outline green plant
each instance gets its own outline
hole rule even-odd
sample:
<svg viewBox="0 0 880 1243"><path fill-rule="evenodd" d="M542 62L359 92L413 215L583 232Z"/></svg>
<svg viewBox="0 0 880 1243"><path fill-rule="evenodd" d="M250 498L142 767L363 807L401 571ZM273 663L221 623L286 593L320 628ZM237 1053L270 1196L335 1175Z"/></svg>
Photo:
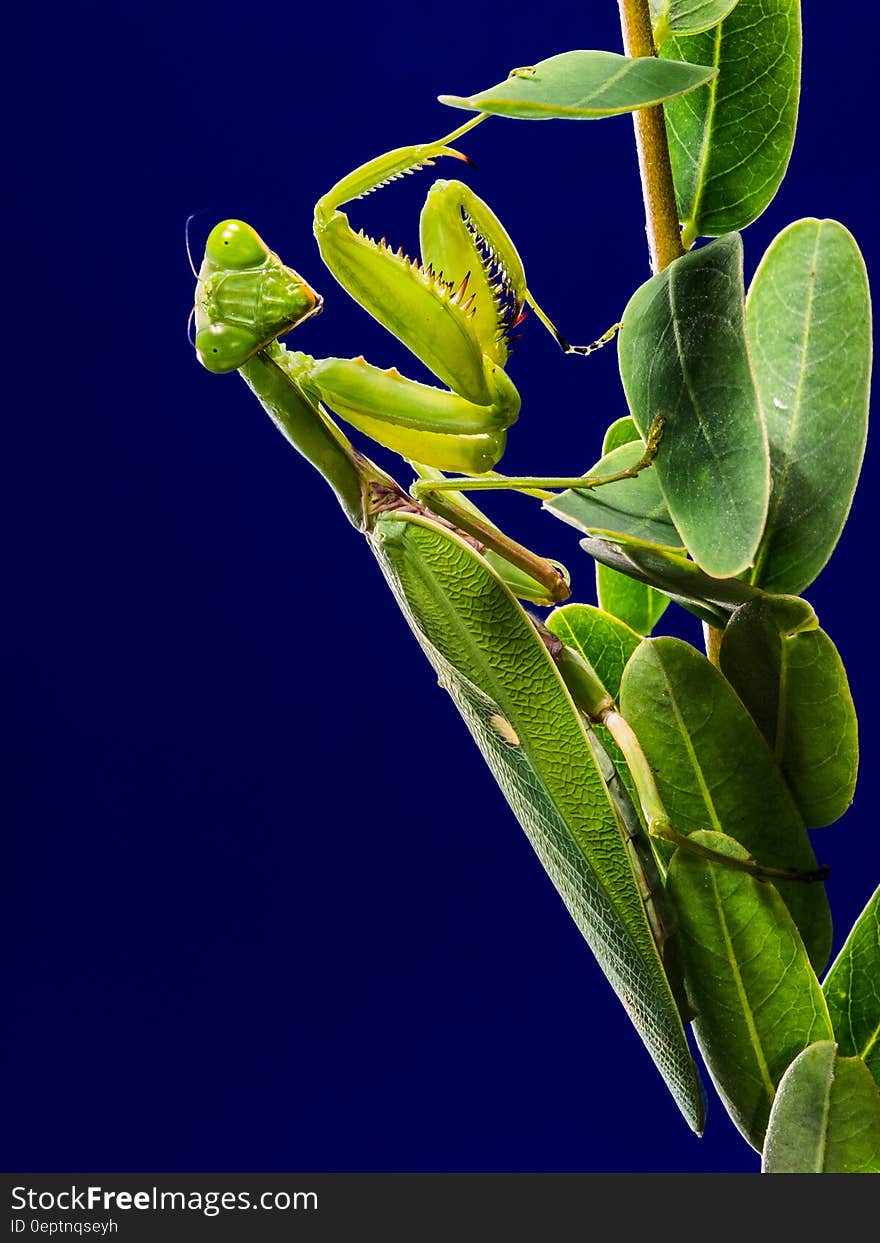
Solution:
<svg viewBox="0 0 880 1243"><path fill-rule="evenodd" d="M419 385L356 360L313 360L276 341L319 305L319 297L242 222L225 222L211 233L196 295L197 349L206 366L240 372L286 437L329 480L351 522L364 533L404 614L693 1129L703 1129L703 1095L684 1029L691 1022L703 1060L728 1112L769 1171L880 1171L880 1009L873 977L880 966L879 889L821 986L831 946L831 916L808 831L837 821L852 800L857 770L857 725L843 664L803 596L839 540L856 485L865 444L871 352L869 291L861 255L849 232L835 221L799 219L772 242L746 294L740 232L764 210L782 181L794 138L799 83L799 0L619 0L626 54L574 51L516 70L488 91L441 100L478 116L440 141L382 155L344 179L316 205L316 232L327 266L364 306L429 364L450 392ZM611 425L595 468L560 480L493 473L520 401L504 371L507 335L527 302L554 331L531 297L514 247L489 208L458 183L440 184L441 209L422 227L431 262L415 263L353 232L338 206L451 150L447 144L491 113L524 119L587 119L633 112L654 275L629 298L619 332L620 368L630 416ZM599 607L569 603L566 575L504 534L463 494L501 488L520 490L584 533L583 548L596 560ZM321 402L415 467L409 492L350 445ZM648 637L671 600L704 622L706 655L678 639ZM558 606L541 622L525 611L522 601Z"/></svg>

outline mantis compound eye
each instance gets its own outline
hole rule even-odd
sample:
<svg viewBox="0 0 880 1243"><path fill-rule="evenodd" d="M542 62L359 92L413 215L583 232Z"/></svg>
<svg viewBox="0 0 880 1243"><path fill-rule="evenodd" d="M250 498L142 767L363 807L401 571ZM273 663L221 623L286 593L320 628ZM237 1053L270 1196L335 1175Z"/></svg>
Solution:
<svg viewBox="0 0 880 1243"><path fill-rule="evenodd" d="M210 372L225 373L238 369L260 346L260 339L252 332L235 325L219 323L209 325L196 332L195 347L199 360Z"/></svg>
<svg viewBox="0 0 880 1243"><path fill-rule="evenodd" d="M261 266L266 262L269 252L265 244L253 228L244 222L236 220L226 220L217 225L208 236L205 253L207 258L219 268L236 270L249 269Z"/></svg>

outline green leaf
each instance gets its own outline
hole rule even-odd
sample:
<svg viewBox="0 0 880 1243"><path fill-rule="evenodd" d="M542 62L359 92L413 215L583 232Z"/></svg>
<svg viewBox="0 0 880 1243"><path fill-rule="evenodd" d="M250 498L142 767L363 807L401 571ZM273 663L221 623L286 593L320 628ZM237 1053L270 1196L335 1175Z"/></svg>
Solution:
<svg viewBox="0 0 880 1243"><path fill-rule="evenodd" d="M833 1040L821 1040L804 1050L795 1060L782 1078L770 1118L762 1165L762 1173L880 1173L880 1091L860 1058L838 1057Z"/></svg>
<svg viewBox="0 0 880 1243"><path fill-rule="evenodd" d="M601 608L621 620L642 636L649 635L666 610L670 601L667 596L651 587L619 573L596 562L596 586L598 602ZM638 431L631 417L627 416L612 423L606 432L603 444L603 456L624 444L640 439Z"/></svg>
<svg viewBox="0 0 880 1243"><path fill-rule="evenodd" d="M717 236L743 228L757 218L773 199L787 168L795 133L800 83L801 29L799 0L740 0L725 21L704 34L669 38L663 45L661 56L714 65L720 71L711 84L685 99L671 101L665 108L674 180L686 246L698 235Z"/></svg>
<svg viewBox="0 0 880 1243"><path fill-rule="evenodd" d="M379 515L369 541L388 582L419 643L457 707L540 860L622 1002L692 1128L702 1129L702 1107L699 1085L676 1004L646 912L629 845L582 720L538 631L498 576L471 546L451 531L422 516L399 511Z"/></svg>
<svg viewBox="0 0 880 1243"><path fill-rule="evenodd" d="M727 16L738 0L650 0L650 9L654 33L655 45L659 49L668 37L674 34L689 35L700 33L714 27Z"/></svg>
<svg viewBox="0 0 880 1243"><path fill-rule="evenodd" d="M749 601L769 599L769 594L739 578L716 578L703 572L695 563L670 550L618 537L616 541L592 537L580 542L582 548L601 564L609 567L640 582L652 585L710 624L723 629L734 611ZM776 598L784 600L789 625L793 627L814 617L813 610L807 602L794 597Z"/></svg>
<svg viewBox="0 0 880 1243"><path fill-rule="evenodd" d="M799 594L813 581L831 556L849 512L865 449L871 364L871 307L865 263L853 238L843 226L832 220L800 219L779 234L766 252L751 285L747 302L748 338L770 443L772 486L767 523L752 578L770 591Z"/></svg>
<svg viewBox="0 0 880 1243"><path fill-rule="evenodd" d="M746 347L741 239L734 233L677 260L635 292L625 311L619 338L620 369L631 413L644 440L657 414L666 421L657 455L648 475L655 473L672 520L695 561L711 576L736 576L752 565L764 527L769 495L769 457L766 433Z"/></svg>
<svg viewBox="0 0 880 1243"><path fill-rule="evenodd" d="M647 468L636 477L590 490L569 490L543 503L549 512L582 530L621 533L651 542L681 548L681 540L670 519L652 468ZM643 634L650 633L668 605L668 599L652 589L597 565L597 591L602 607ZM644 451L644 445L632 419L627 417L614 422L606 433L602 459L587 473L594 476L613 474L636 465Z"/></svg>
<svg viewBox="0 0 880 1243"><path fill-rule="evenodd" d="M567 646L577 651L592 669L613 701L617 703L624 668L641 641L641 636L616 617L591 606L580 604L568 604L557 608L550 614L545 623L548 629ZM611 734L605 727L594 723L591 727L598 736L606 753L613 761L617 774L625 787L633 808L633 815L639 819L640 801L625 758Z"/></svg>
<svg viewBox="0 0 880 1243"><path fill-rule="evenodd" d="M618 619L592 606L581 604L566 604L555 609L546 620L546 627L568 646L578 651L591 667L612 699L617 702L624 668L641 641L641 637Z"/></svg>
<svg viewBox="0 0 880 1243"><path fill-rule="evenodd" d="M811 1042L833 1035L825 1001L796 927L774 885L678 848L668 870L667 887L678 917L678 947L688 998L695 1012L694 1031L707 1067L734 1123L751 1145L760 1151L778 1083L794 1057ZM737 860L750 860L747 850L719 832L696 832L689 840Z"/></svg>
<svg viewBox="0 0 880 1243"><path fill-rule="evenodd" d="M602 609L618 618L642 636L650 635L670 603L669 598L653 588L642 584L597 562L596 567L596 582L598 603Z"/></svg>
<svg viewBox="0 0 880 1243"><path fill-rule="evenodd" d="M724 677L695 649L680 640L664 637L643 641L627 665L621 685L620 710L636 734L654 772L658 789L674 829L685 834L707 828L731 836L764 866L815 870L816 860L802 819L763 736ZM823 884L785 880L776 885L794 919L817 971L826 963L831 943L831 918Z"/></svg>
<svg viewBox="0 0 880 1243"><path fill-rule="evenodd" d="M579 490L569 489L542 504L550 513L584 532L618 534L665 547L683 549L682 540L670 519L653 465L633 477L592 489ZM617 447L605 455L586 474L597 477L612 475L636 466L644 454L644 445L640 439Z"/></svg>
<svg viewBox="0 0 880 1243"><path fill-rule="evenodd" d="M440 95L440 102L458 108L530 120L559 118L588 119L611 116L654 105L695 89L711 80L717 72L716 68L650 57L634 59L606 51L575 50L553 56L523 69L513 70L508 78L494 86L470 96Z"/></svg>
<svg viewBox="0 0 880 1243"><path fill-rule="evenodd" d="M745 604L734 613L723 635L720 658L721 668L763 734L777 760L808 828L818 828L832 823L846 812L854 795L858 764L857 720L844 666L831 639L821 630L815 617L786 618L784 604L790 597L768 597Z"/></svg>
<svg viewBox="0 0 880 1243"><path fill-rule="evenodd" d="M880 888L878 888L857 920L844 946L829 971L823 986L840 1052L845 1055L856 1055L862 1058L878 1083L880 1083Z"/></svg>
<svg viewBox="0 0 880 1243"><path fill-rule="evenodd" d="M620 446L640 439L639 433L631 416L624 416L614 421L607 429L603 441L602 452L604 456Z"/></svg>

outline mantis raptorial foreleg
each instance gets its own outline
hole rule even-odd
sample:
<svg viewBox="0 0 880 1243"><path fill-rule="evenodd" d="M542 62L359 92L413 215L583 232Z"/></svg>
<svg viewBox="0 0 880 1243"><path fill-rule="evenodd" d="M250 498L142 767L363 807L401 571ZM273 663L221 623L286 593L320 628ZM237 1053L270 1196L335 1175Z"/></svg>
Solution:
<svg viewBox="0 0 880 1243"><path fill-rule="evenodd" d="M203 365L218 373L238 369L282 429L294 420L301 422L303 410L312 409L315 429L324 428L324 435L343 439L321 408L319 394L325 386L315 380L334 373L340 360L315 360L287 350L274 339L320 309L321 299L303 279L268 249L251 227L239 221L226 221L212 229L198 278L195 304L196 348ZM455 402L467 407L462 399L388 373L378 373L361 360L354 360L334 384L335 404L345 410L346 377L353 371L362 377L361 423L364 404L370 409L369 386L375 380L380 390L389 381L398 383L402 396L393 413L401 436L411 436L421 453L431 438L442 443L445 463L471 458L492 442L492 432L470 432L464 414L458 423ZM544 605L563 600L569 595L567 577L562 569L510 539L462 497L457 505L438 506L446 520L470 536L518 596ZM380 473L381 488L362 500L375 513L406 504L407 498ZM406 425L409 413L413 421L432 419L432 431ZM378 395L375 399L377 423L384 408ZM408 508L426 510L416 500ZM355 501L348 511L358 508L362 502Z"/></svg>
<svg viewBox="0 0 880 1243"><path fill-rule="evenodd" d="M506 430L519 416L520 396L505 371L512 332L528 305L566 351L589 353L613 335L613 329L592 346L570 347L532 297L518 251L494 213L471 189L459 181L435 181L420 215L421 259L409 257L351 228L342 206L399 177L430 165L441 155L464 159L450 144L485 118L480 115L437 141L390 151L354 170L316 202L313 227L322 257L337 280L364 308L404 343L447 388L437 388L373 366L361 357L316 359L304 353L290 353L285 363L303 391L372 438L411 461L471 476L490 472L505 451ZM196 349L206 368L221 372L234 370L273 339L321 309L321 299L297 273L283 265L250 227L239 221L226 221L209 235L196 301Z"/></svg>
<svg viewBox="0 0 880 1243"><path fill-rule="evenodd" d="M632 476L650 465L657 450L662 422L652 431L643 461L630 470L604 478L574 477L566 479L488 477L505 449L507 428L517 419L521 399L505 371L512 332L529 305L565 350L589 354L614 335L617 325L591 346L571 347L537 304L527 287L523 264L508 234L490 208L467 186L457 181L437 180L430 189L420 217L421 259L411 258L352 229L341 207L394 179L433 163L440 156L463 158L450 144L484 118L480 115L436 142L397 149L368 162L337 183L315 206L314 229L322 257L338 281L371 314L401 340L448 388L440 388L405 378L396 368L380 369L361 357L317 359L302 352L282 351L283 368L309 400L323 404L353 426L416 465L464 476L454 480L422 478L415 486L416 498L434 497L437 510L456 517L479 539L498 530L481 515L477 520L455 495L441 501L439 493L477 489L516 489L540 495L544 488L590 487ZM234 220L221 223L210 234L198 280L195 311L197 354L209 371L235 370L274 340L321 309L322 299L297 272L285 266L248 225Z"/></svg>

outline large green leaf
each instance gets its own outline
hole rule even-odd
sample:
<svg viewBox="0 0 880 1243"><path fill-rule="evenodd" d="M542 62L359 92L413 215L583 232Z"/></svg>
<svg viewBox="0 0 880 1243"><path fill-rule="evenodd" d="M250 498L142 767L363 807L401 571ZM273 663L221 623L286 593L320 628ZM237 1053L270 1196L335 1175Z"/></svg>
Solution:
<svg viewBox="0 0 880 1243"><path fill-rule="evenodd" d="M819 627L815 617L786 617L788 597L767 596L742 606L733 615L722 637L720 668L736 690L773 751L808 828L818 828L832 823L848 809L854 795L858 764L857 720L844 666L831 639Z"/></svg>
<svg viewBox="0 0 880 1243"><path fill-rule="evenodd" d="M780 1083L767 1132L762 1168L763 1173L880 1173L880 1092L863 1062L858 1057L839 1057L833 1040L820 1040L802 1052L787 1070Z"/></svg>
<svg viewBox="0 0 880 1243"><path fill-rule="evenodd" d="M696 562L711 576L736 576L752 565L764 527L769 495L769 458L767 438L746 345L741 239L734 233L677 260L635 292L625 311L619 338L620 371L632 415L644 440L658 414L665 420L660 448L649 474L655 473L671 519Z"/></svg>
<svg viewBox="0 0 880 1243"><path fill-rule="evenodd" d="M800 83L801 25L799 0L740 0L725 21L703 34L667 39L660 56L717 66L719 74L708 86L686 98L670 101L665 108L674 180L686 246L696 235L716 236L743 228L760 215L774 197L787 168L795 133Z"/></svg>
<svg viewBox="0 0 880 1243"><path fill-rule="evenodd" d="M716 25L726 17L739 0L650 0L650 8L654 32L655 44L659 48L670 35L676 34L687 35L701 33Z"/></svg>
<svg viewBox="0 0 880 1243"><path fill-rule="evenodd" d="M537 630L496 573L470 545L449 530L424 517L400 510L378 516L371 537L372 547L401 608L443 686L448 690L539 858L647 1046L690 1125L698 1131L703 1124L699 1085L678 1011L646 913L628 844L581 718Z"/></svg>
<svg viewBox="0 0 880 1243"><path fill-rule="evenodd" d="M814 580L831 555L845 522L859 475L866 440L871 359L871 307L865 264L854 240L843 226L832 220L800 219L779 234L766 252L750 287L747 302L747 328L758 390L764 410L770 444L772 483L767 523L752 578L770 591L799 594Z"/></svg>
<svg viewBox="0 0 880 1243"><path fill-rule="evenodd" d="M440 95L440 102L458 108L530 120L559 118L590 119L617 115L660 103L705 84L715 76L717 68L650 57L634 59L606 51L575 50L556 55L525 68L514 70L508 78L494 86L470 96Z"/></svg>
<svg viewBox="0 0 880 1243"><path fill-rule="evenodd" d="M873 895L851 931L843 948L831 967L823 984L836 1039L842 1054L860 1056L880 1084L880 887Z"/></svg>
<svg viewBox="0 0 880 1243"><path fill-rule="evenodd" d="M794 1057L815 1040L830 1038L832 1031L825 1000L797 930L775 886L724 865L691 855L680 847L669 866L667 884L678 918L678 948L689 1002L695 1012L694 1031L708 1069L733 1121L750 1144L760 1151L778 1083ZM696 832L689 840L735 859L749 861L748 851L719 832Z"/></svg>
<svg viewBox="0 0 880 1243"><path fill-rule="evenodd" d="M675 829L686 835L703 828L719 831L735 839L764 866L815 870L816 860L802 819L765 739L724 677L702 654L678 639L664 637L643 641L626 666L621 686L620 711L635 731L654 773L661 797ZM777 886L797 925L816 970L824 966L831 946L830 912L823 884L784 880Z"/></svg>

